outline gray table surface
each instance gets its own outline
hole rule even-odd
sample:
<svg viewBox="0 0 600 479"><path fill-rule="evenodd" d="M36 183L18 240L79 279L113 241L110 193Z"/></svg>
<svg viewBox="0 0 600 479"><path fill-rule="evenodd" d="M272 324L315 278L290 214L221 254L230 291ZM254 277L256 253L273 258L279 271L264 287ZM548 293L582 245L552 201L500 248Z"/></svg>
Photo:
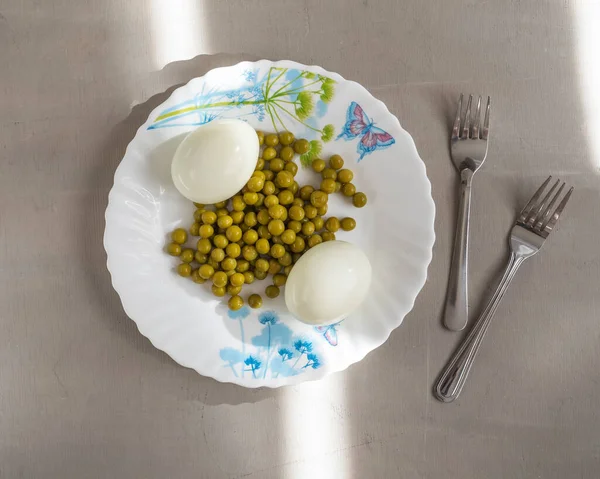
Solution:
<svg viewBox="0 0 600 479"><path fill-rule="evenodd" d="M600 156L594 142L598 134L599 57L595 50L598 1L450 0L210 0L187 2L160 0L0 0L0 435L0 478L461 478L596 478L600 476L600 321L598 317ZM111 287L102 245L103 217L113 173L137 127L174 87L215 67L258 58L289 59L322 66L361 83L390 107L413 137L427 168L437 208L434 254L426 284L413 310L385 344L348 370L320 382L276 390L248 390L215 382L177 365L136 331ZM452 405L438 403L431 395L432 383L461 337L442 328L441 317L455 219L457 178L447 153L448 120L459 92L487 93L493 97L493 130L488 161L475 180L472 229L470 305L475 314L491 291L507 255L506 237L516 210L549 173L575 184L576 191L556 231L543 252L524 266L500 308L462 397Z"/></svg>

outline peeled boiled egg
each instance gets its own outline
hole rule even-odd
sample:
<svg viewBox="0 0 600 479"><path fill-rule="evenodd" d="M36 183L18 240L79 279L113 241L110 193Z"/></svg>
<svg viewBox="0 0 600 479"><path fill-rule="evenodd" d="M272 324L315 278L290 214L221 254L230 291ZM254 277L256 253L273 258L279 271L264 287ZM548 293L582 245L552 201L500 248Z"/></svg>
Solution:
<svg viewBox="0 0 600 479"><path fill-rule="evenodd" d="M187 135L178 147L174 155L171 167L172 178L176 187L182 195L194 202L205 204L212 204L227 200L241 190L254 172L259 154L259 142L255 130L244 121L233 119L216 120L201 126Z"/></svg>
<svg viewBox="0 0 600 479"><path fill-rule="evenodd" d="M337 322L349 315L361 304L368 294L372 272L370 263L364 252L355 245L342 241L329 241L317 245L304 254L293 267L288 277L285 288L285 300L287 308L300 321L313 325L321 325Z"/></svg>

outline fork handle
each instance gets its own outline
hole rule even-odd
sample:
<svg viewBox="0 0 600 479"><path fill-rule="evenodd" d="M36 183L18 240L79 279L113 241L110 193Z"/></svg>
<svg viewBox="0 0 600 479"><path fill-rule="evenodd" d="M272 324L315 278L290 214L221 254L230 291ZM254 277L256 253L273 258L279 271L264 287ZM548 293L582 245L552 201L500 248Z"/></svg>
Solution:
<svg viewBox="0 0 600 479"><path fill-rule="evenodd" d="M468 260L471 187L473 171L465 167L460 173L461 177L459 207L453 251L450 268L444 316L444 324L449 330L459 331L465 328L468 318Z"/></svg>
<svg viewBox="0 0 600 479"><path fill-rule="evenodd" d="M482 314L477 320L466 338L449 362L435 386L434 395L442 402L452 402L458 397L465 383L477 353L497 308L516 272L526 257L511 252L509 261L502 279L497 289Z"/></svg>

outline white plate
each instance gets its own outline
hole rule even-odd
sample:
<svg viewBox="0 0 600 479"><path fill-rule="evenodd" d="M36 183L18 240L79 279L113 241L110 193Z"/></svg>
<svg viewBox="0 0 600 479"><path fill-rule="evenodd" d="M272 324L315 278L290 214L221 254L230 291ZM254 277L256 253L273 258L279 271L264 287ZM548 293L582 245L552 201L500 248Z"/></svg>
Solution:
<svg viewBox="0 0 600 479"><path fill-rule="evenodd" d="M135 321L141 333L180 364L223 382L231 382L247 387L276 387L320 378L332 372L343 370L383 343L411 309L425 281L434 241L434 206L424 165L410 136L382 103L371 96L362 86L315 66L306 66L288 61L262 61L216 69L176 90L167 101L153 111L145 124L141 126L117 169L106 212L105 247L114 288L120 296L127 315ZM337 325L319 329L298 322L286 311L282 295L276 300L266 299L261 310L228 311L224 302L213 297L207 285L198 285L174 272L177 262L163 251L170 231L179 226L190 227L194 206L177 192L170 178L170 162L173 152L188 131L215 118L242 118L259 130L271 132L282 124L297 136L312 140L310 153L301 159L307 164L318 155L325 158L334 153L340 154L355 174L354 184L369 197L368 206L356 210L340 195L333 195L327 215L356 217L358 227L350 233L339 232L338 238L357 244L366 252L374 268L371 293L360 310ZM308 168L300 169L299 184L317 183L318 177ZM265 288L267 279L246 287L243 294Z"/></svg>

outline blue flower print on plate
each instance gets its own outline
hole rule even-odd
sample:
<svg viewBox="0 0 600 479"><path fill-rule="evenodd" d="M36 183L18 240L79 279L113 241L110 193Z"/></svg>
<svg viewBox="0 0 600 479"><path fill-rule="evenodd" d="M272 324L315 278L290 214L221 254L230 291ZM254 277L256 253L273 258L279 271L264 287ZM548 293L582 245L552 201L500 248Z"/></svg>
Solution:
<svg viewBox="0 0 600 479"><path fill-rule="evenodd" d="M235 377L245 377L246 373L254 379L259 379L295 376L302 374L308 369L318 369L321 365L321 361L313 343L316 338L303 336L297 336L290 327L280 320L279 314L274 311L266 310L251 314L251 310L247 306L237 311L228 311L228 317L239 322L241 345L239 349L228 347L222 348L219 352L220 358ZM260 325L260 329L257 335L251 337L249 345L245 343L245 325L247 321L251 323L248 327Z"/></svg>

